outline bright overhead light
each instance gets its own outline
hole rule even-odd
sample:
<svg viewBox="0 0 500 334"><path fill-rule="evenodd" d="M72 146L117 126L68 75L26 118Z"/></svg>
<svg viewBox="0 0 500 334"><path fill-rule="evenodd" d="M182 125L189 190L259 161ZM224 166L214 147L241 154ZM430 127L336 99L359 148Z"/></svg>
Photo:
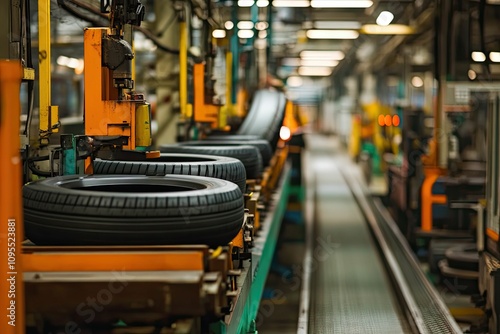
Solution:
<svg viewBox="0 0 500 334"><path fill-rule="evenodd" d="M291 131L288 127L284 126L283 125L280 129L280 138L284 141L288 141L291 137Z"/></svg>
<svg viewBox="0 0 500 334"><path fill-rule="evenodd" d="M254 0L239 0L238 2L238 6L241 7L250 7L254 5Z"/></svg>
<svg viewBox="0 0 500 334"><path fill-rule="evenodd" d="M299 76L290 76L287 80L286 82L287 86L294 88L297 88L302 86L303 84L303 79Z"/></svg>
<svg viewBox="0 0 500 334"><path fill-rule="evenodd" d="M226 36L226 31L222 29L214 29L212 33L213 38L220 39L225 38Z"/></svg>
<svg viewBox="0 0 500 334"><path fill-rule="evenodd" d="M328 67L299 67L298 72L301 76L328 76L332 73L332 69Z"/></svg>
<svg viewBox="0 0 500 334"><path fill-rule="evenodd" d="M311 7L316 8L368 8L373 5L373 1L357 0L345 0L347 1L341 0L311 0Z"/></svg>
<svg viewBox="0 0 500 334"><path fill-rule="evenodd" d="M83 59L71 58L64 56L59 56L56 61L57 64L61 66L65 66L74 69L76 69L83 66Z"/></svg>
<svg viewBox="0 0 500 334"><path fill-rule="evenodd" d="M263 30L258 32L258 37L262 39L268 38L267 37L267 31Z"/></svg>
<svg viewBox="0 0 500 334"><path fill-rule="evenodd" d="M393 21L394 17L394 16L391 12L387 11L382 11L379 15L376 20L376 24L380 26L387 26Z"/></svg>
<svg viewBox="0 0 500 334"><path fill-rule="evenodd" d="M308 30L306 34L308 38L313 39L355 39L359 37L359 33L357 31L353 30Z"/></svg>
<svg viewBox="0 0 500 334"><path fill-rule="evenodd" d="M340 60L344 59L345 55L344 52L340 51L321 51L305 50L301 52L300 53L300 57L303 59L323 59L336 60Z"/></svg>
<svg viewBox="0 0 500 334"><path fill-rule="evenodd" d="M255 35L254 34L253 30L239 30L238 33L238 37L242 39L246 39L251 38Z"/></svg>
<svg viewBox="0 0 500 334"><path fill-rule="evenodd" d="M254 23L251 21L241 21L237 23L237 25L238 29L245 30L253 29L254 27Z"/></svg>
<svg viewBox="0 0 500 334"><path fill-rule="evenodd" d="M275 0L271 3L275 7L309 7L310 3L309 0Z"/></svg>
<svg viewBox="0 0 500 334"><path fill-rule="evenodd" d="M255 23L255 28L258 30L266 30L269 26L268 22L262 21Z"/></svg>
<svg viewBox="0 0 500 334"><path fill-rule="evenodd" d="M472 52L471 56L473 60L473 61L478 62L482 62L486 61L486 56L483 52L475 51L476 52Z"/></svg>
<svg viewBox="0 0 500 334"><path fill-rule="evenodd" d="M300 63L301 66L310 67L334 67L338 65L339 61L335 60L323 59L319 60L315 59L302 59Z"/></svg>
<svg viewBox="0 0 500 334"><path fill-rule="evenodd" d="M258 0L256 4L257 4L258 7L265 7L269 6L269 1L267 0Z"/></svg>
<svg viewBox="0 0 500 334"><path fill-rule="evenodd" d="M360 29L361 27L361 23L356 21L315 21L313 24L314 28L319 29Z"/></svg>
<svg viewBox="0 0 500 334"><path fill-rule="evenodd" d="M413 76L411 80L411 84L416 88L420 88L424 86L424 82L422 78L418 76Z"/></svg>
<svg viewBox="0 0 500 334"><path fill-rule="evenodd" d="M71 59L65 56L59 56L56 61L57 64L61 66L67 66L70 60Z"/></svg>
<svg viewBox="0 0 500 334"><path fill-rule="evenodd" d="M468 76L470 80L475 80L477 78L477 74L474 70L470 69L468 71Z"/></svg>
<svg viewBox="0 0 500 334"><path fill-rule="evenodd" d="M490 52L489 57L492 62L500 62L500 52Z"/></svg>
<svg viewBox="0 0 500 334"><path fill-rule="evenodd" d="M400 24L391 24L387 26L382 26L374 24L365 24L360 28L360 33L364 34L373 35L409 35L414 33L416 31L411 27L406 25Z"/></svg>
<svg viewBox="0 0 500 334"><path fill-rule="evenodd" d="M226 30L230 30L234 28L234 23L231 21L226 21L224 25L224 26Z"/></svg>
<svg viewBox="0 0 500 334"><path fill-rule="evenodd" d="M71 69L75 69L80 66L80 60L75 58L70 58L68 63L67 66L68 67L73 68Z"/></svg>

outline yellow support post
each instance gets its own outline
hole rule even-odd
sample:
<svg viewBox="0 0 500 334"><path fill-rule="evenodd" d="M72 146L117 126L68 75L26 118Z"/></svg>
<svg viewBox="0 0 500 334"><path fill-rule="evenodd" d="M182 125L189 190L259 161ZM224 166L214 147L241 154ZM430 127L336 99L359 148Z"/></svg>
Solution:
<svg viewBox="0 0 500 334"><path fill-rule="evenodd" d="M50 0L38 0L38 22L39 44L39 101L40 119L39 123L40 137L40 143L47 146L50 133L59 131L56 125L59 123L58 106L51 106L51 56L50 33L51 29L50 20Z"/></svg>
<svg viewBox="0 0 500 334"><path fill-rule="evenodd" d="M180 74L179 81L180 89L179 93L181 113L182 117L186 119L192 117L192 109L187 106L188 102L187 95L187 82L188 60L187 53L188 55L188 36L187 25L185 21L181 21L179 24L180 35L179 58Z"/></svg>
<svg viewBox="0 0 500 334"><path fill-rule="evenodd" d="M232 102L232 54L229 50L226 53L226 92L225 90L226 101L225 105L220 109L219 114L219 128L224 129L227 125L227 120L229 116L234 116L234 106Z"/></svg>

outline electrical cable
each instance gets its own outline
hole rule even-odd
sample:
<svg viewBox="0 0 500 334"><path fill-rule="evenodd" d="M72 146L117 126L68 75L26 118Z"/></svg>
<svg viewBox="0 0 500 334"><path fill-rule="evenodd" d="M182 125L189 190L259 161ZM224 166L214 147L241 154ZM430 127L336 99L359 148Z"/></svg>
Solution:
<svg viewBox="0 0 500 334"><path fill-rule="evenodd" d="M31 37L31 19L30 0L25 0L25 11L26 33L26 64L28 68L33 68L32 50ZM31 124L33 114L34 102L34 81L30 80L27 85L28 87L28 102L27 117L23 134L28 136L28 130Z"/></svg>
<svg viewBox="0 0 500 334"><path fill-rule="evenodd" d="M54 167L54 163L53 165L54 160L60 157L60 152L61 148L56 148L56 149L52 151L49 155L33 157L30 157L26 159L26 165L33 174L38 176L45 177L51 177L55 176ZM50 166L50 171L42 171L37 168L35 162L47 161L48 159Z"/></svg>
<svg viewBox="0 0 500 334"><path fill-rule="evenodd" d="M38 161L44 161L49 160L49 155L45 155L47 156L31 157L26 160L26 162L27 166L34 175L45 177L51 177L52 173L50 172L45 171L41 171L36 168L35 162Z"/></svg>
<svg viewBox="0 0 500 334"><path fill-rule="evenodd" d="M58 0L58 4L64 9L73 15L96 26L103 26L102 22L101 22L82 13L68 5L69 2L73 5L85 10L90 13L108 21L109 21L109 17L105 14L101 13L98 9L77 0ZM174 54L179 54L179 50L173 49L162 44L154 33L147 29L139 26L133 26L134 30L141 32L144 36L148 38L156 45L159 50L169 53Z"/></svg>
<svg viewBox="0 0 500 334"><path fill-rule="evenodd" d="M168 28L176 21L177 17L178 16L174 13L170 18L164 25L161 29L159 29L156 35L158 37L162 37Z"/></svg>

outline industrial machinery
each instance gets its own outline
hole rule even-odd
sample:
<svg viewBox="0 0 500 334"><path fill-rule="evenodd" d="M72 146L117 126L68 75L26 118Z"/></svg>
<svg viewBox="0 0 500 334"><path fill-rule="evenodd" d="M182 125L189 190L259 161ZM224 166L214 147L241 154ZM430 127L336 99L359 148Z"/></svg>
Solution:
<svg viewBox="0 0 500 334"><path fill-rule="evenodd" d="M2 285L2 305L11 310L12 322L17 326L1 324L1 333L48 333L60 331L86 333L244 333L256 331L255 320L288 197L290 171L286 163L288 150L278 138L285 113L286 100L281 92L263 90L249 117L249 123L264 112L268 117L261 121L259 130L243 123L246 134L260 138L272 146L268 165L251 179L246 179L240 162L232 158L211 159L201 155L181 155L171 158L178 161L165 163L166 156L151 150L151 124L150 107L143 94L134 92L133 67L132 26L139 26L146 10L139 0L101 0L101 13L109 15L109 27L84 29L85 120L84 135L60 134L60 146L52 147L51 138L58 128L57 107L47 105L48 115L39 115L49 120L49 130L44 130L40 150L30 146L30 152L48 152L49 170L45 175L38 171L37 180L23 186L24 220L21 211L21 177L18 135L20 108L18 97L23 72L20 62L3 60L0 64L1 137L8 149L2 151L2 160L10 162L2 165L2 195L11 194L2 201L1 244L10 247L4 262L8 264L5 279L11 279L9 286ZM40 40L45 33L50 51L50 30L40 29ZM129 165L131 174L136 161L138 175L125 175ZM98 170L106 169L108 175L88 175ZM115 176L104 162L114 165ZM50 15L50 4L46 2L44 7ZM30 239L25 241L23 224ZM195 74L204 67L195 65ZM4 183L5 174L13 178ZM43 160L31 157L31 163ZM196 88L205 83L196 81Z"/></svg>

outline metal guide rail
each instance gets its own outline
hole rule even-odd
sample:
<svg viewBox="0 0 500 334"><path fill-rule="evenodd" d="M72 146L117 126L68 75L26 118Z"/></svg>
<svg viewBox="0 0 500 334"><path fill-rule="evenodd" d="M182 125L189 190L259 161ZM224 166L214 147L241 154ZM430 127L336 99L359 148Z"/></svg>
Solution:
<svg viewBox="0 0 500 334"><path fill-rule="evenodd" d="M428 279L420 267L416 257L394 221L382 204L380 200L373 200L364 184L352 173L344 172L343 174L362 210L379 246L381 252L385 259L389 274L394 282L393 286L399 298L400 303L405 309L406 315L415 333L462 333L462 331L452 316L440 295Z"/></svg>
<svg viewBox="0 0 500 334"><path fill-rule="evenodd" d="M304 286L302 295L310 299L302 302L301 311L308 313L308 317L301 316L297 333L462 333L437 292L422 272L415 257L395 224L381 205L373 202L366 187L360 180L361 175L348 157L337 154L338 148L329 144L325 147L326 138L311 137L310 141L315 150L308 152L309 194L309 205L314 205L312 217L312 239L304 263L309 274L303 277Z"/></svg>

